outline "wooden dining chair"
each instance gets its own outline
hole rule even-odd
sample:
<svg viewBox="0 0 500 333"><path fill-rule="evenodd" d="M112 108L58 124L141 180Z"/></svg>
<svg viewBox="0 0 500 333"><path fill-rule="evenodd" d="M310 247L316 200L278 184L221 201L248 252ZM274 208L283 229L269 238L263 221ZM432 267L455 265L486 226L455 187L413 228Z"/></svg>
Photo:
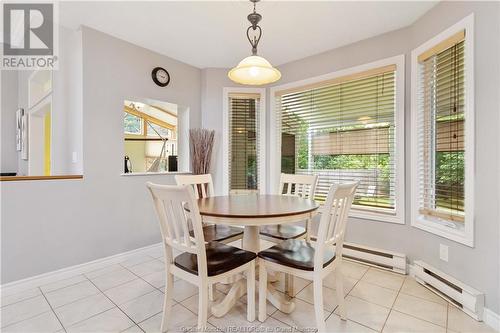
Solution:
<svg viewBox="0 0 500 333"><path fill-rule="evenodd" d="M282 173L280 177L279 194L290 196L296 196L307 199L314 199L315 192L318 181L318 175L308 175L286 174ZM307 219L305 228L301 226L291 224L271 225L261 227L260 234L262 238L272 242L277 243L291 239L300 239L305 238L310 241L311 220ZM285 274L285 293L292 297L295 297L294 286L294 277Z"/></svg>
<svg viewBox="0 0 500 333"><path fill-rule="evenodd" d="M203 174L201 175L176 175L175 177L177 185L188 185L192 187L195 194L196 199L209 197L214 195L214 189L211 174ZM215 241L226 243L226 244L243 238L243 228L233 227L235 226L217 225L209 225L203 224L203 231L206 242Z"/></svg>
<svg viewBox="0 0 500 333"><path fill-rule="evenodd" d="M342 320L346 320L342 270L342 252L347 219L357 187L359 182L334 185L330 188L321 216L317 239L315 244L305 240L290 239L276 245L264 251L259 252L259 321L265 321L266 315L267 269L271 269L275 271L280 271L313 281L314 303L317 327L319 332L325 332L325 324L323 306L323 279L334 271L336 283L336 291L339 304L339 312Z"/></svg>
<svg viewBox="0 0 500 333"><path fill-rule="evenodd" d="M308 175L286 174L282 173L280 179L279 194L284 195L301 197L307 199L313 199L318 181L318 175ZM310 239L308 234L310 227L310 221L308 220L305 228L300 226L287 224L265 226L261 228L260 233L264 238L273 242L280 242L284 240L292 239L305 238Z"/></svg>
<svg viewBox="0 0 500 333"><path fill-rule="evenodd" d="M205 329L208 315L208 286L224 281L229 277L242 273L246 273L247 281L247 321L255 321L255 253L217 242L205 242L201 219L196 199L192 190L189 186L159 185L148 182L147 186L152 196L155 208L159 221L165 255L166 282L161 329L161 333L167 329L171 318L170 313L172 306L173 282L175 276L199 287L199 308L197 329ZM181 251L180 255L173 257L173 249ZM189 235L192 229L194 236Z"/></svg>

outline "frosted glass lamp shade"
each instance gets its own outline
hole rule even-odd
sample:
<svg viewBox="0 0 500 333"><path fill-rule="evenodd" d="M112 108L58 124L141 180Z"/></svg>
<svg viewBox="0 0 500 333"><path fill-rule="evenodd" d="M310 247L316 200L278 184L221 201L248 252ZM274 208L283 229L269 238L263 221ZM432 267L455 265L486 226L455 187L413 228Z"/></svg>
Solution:
<svg viewBox="0 0 500 333"><path fill-rule="evenodd" d="M245 58L234 68L229 71L228 76L234 82L247 85L262 85L274 82L281 78L281 73L275 68L265 59L259 56L254 55Z"/></svg>

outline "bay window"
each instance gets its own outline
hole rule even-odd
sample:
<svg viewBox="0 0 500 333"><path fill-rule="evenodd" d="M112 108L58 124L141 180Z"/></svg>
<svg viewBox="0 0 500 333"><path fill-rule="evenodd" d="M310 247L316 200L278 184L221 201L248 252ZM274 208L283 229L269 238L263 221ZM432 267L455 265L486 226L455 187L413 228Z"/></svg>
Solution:
<svg viewBox="0 0 500 333"><path fill-rule="evenodd" d="M469 17L413 51L413 77L414 81L412 110L413 116L413 153L412 157L413 175L412 224L417 227L472 246L472 214L473 144L473 130L474 126L472 96L472 18Z"/></svg>
<svg viewBox="0 0 500 333"><path fill-rule="evenodd" d="M277 157L275 172L303 174L317 174L319 178L315 199L321 202L325 200L330 186L334 183L359 180L360 184L353 203L352 216L391 222L403 223L404 213L404 191L403 187L404 161L403 145L404 141L404 98L403 56L392 58L331 74L329 78L315 80L274 88L276 121L274 130Z"/></svg>

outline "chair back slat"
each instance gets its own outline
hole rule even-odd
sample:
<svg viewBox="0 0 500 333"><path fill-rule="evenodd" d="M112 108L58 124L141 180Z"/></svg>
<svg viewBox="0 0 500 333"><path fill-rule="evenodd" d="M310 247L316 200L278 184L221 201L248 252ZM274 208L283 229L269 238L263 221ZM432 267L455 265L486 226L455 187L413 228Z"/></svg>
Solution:
<svg viewBox="0 0 500 333"><path fill-rule="evenodd" d="M337 258L341 258L346 227L349 212L351 208L355 193L360 182L349 182L351 183L335 184L330 187L326 202L324 204L318 232L315 255L315 271L323 268L324 251L327 249L334 249Z"/></svg>
<svg viewBox="0 0 500 333"><path fill-rule="evenodd" d="M177 185L187 185L191 186L194 192L196 199L203 198L214 196L214 191L212 178L210 174L203 174L201 175L176 175L175 178Z"/></svg>
<svg viewBox="0 0 500 333"><path fill-rule="evenodd" d="M286 174L282 173L280 178L280 182L279 193L283 195L296 196L304 198L309 198L313 199L315 194L316 188L318 181L318 175L306 175Z"/></svg>
<svg viewBox="0 0 500 333"><path fill-rule="evenodd" d="M156 212L158 217L164 245L174 248L180 251L194 253L198 255L198 261L204 260L206 267L205 242L202 227L201 217L199 213L198 206L192 188L188 185L159 185L148 182L147 186L152 196ZM193 230L194 237L190 237L190 230Z"/></svg>

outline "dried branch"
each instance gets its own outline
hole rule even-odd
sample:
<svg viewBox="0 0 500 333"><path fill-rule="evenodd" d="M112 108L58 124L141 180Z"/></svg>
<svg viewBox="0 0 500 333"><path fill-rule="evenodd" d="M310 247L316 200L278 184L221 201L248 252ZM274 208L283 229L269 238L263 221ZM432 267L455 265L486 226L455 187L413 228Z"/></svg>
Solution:
<svg viewBox="0 0 500 333"><path fill-rule="evenodd" d="M206 174L210 172L211 159L214 140L215 131L206 129L190 129L189 133L190 135L190 150L193 174Z"/></svg>

